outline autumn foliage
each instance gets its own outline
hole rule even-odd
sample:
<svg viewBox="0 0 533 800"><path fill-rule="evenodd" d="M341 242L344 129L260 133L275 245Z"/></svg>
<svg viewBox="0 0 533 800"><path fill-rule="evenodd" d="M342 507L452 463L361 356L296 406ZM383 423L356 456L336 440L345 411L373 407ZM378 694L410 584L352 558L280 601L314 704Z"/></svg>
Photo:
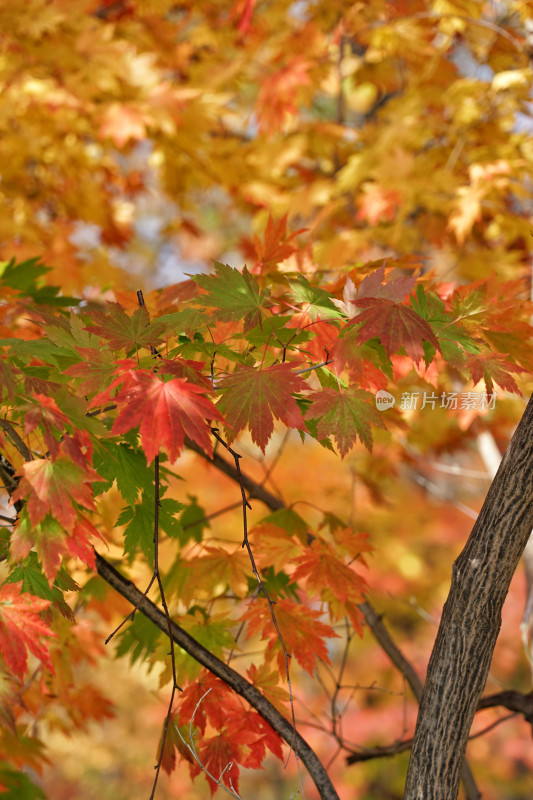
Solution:
<svg viewBox="0 0 533 800"><path fill-rule="evenodd" d="M171 776L164 790L204 798L224 784L235 795L246 790L245 767L281 776L294 742L177 641L169 646L170 619L223 663L229 664L310 742L328 769L340 797L399 797L406 763L400 755L385 776L375 764L346 766L347 758L409 737L416 705L370 633L364 602L373 599L401 637L416 639L410 654L422 676L434 633L426 618L439 613L450 568L485 486L468 483L483 468L480 441L488 435L502 450L523 405L533 367L529 264L532 161L529 108L528 4L437 2L315 3L263 2L68 2L0 3L2 34L0 285L0 475L3 491L0 591L0 787L7 797L42 797L44 792L86 791L69 785L52 738L112 724L119 688L96 680L101 665L134 663L162 701L150 725L134 724L144 742L142 785L150 793L152 763ZM529 675L518 629L522 598L514 592L509 609L515 628L502 632L509 652L494 663L498 681L527 693ZM472 744L487 798L496 798L498 781L522 779L496 755L500 738ZM125 574L167 617L162 629L117 594L102 564ZM531 769L526 722L513 721L503 750ZM293 756L280 797L297 786ZM297 761L309 798L317 793ZM461 486L443 473L470 476Z"/></svg>

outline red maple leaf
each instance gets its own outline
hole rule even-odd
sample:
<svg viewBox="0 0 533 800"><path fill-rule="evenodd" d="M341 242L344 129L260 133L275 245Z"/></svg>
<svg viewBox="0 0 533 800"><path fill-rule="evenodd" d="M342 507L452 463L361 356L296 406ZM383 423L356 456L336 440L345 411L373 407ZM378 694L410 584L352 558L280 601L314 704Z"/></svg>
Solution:
<svg viewBox="0 0 533 800"><path fill-rule="evenodd" d="M171 774L176 767L177 753L179 753L186 761L193 762L193 757L187 746L187 741L190 735L190 726L187 724L180 726L177 712L173 712L169 718L162 753L161 748L163 733L161 737L158 748L158 753L161 753L161 767L167 774Z"/></svg>
<svg viewBox="0 0 533 800"><path fill-rule="evenodd" d="M123 434L135 427L139 426L143 447L149 464L162 448L167 452L171 461L175 461L183 448L185 436L191 437L210 457L212 449L207 420L222 420L222 416L209 399L204 396L206 390L180 377L164 382L159 375L147 370L136 370L130 368L113 382L107 391L93 399L93 405L98 404L104 398L109 397L109 392L118 382L123 384L115 399L119 412L112 429L112 434Z"/></svg>
<svg viewBox="0 0 533 800"><path fill-rule="evenodd" d="M44 439L46 446L51 454L55 456L59 447L59 440L53 434L53 429L58 429L62 431L68 422L68 418L59 408L53 398L43 394L35 394L35 403L30 405L25 412L25 434L31 433L36 427L40 426L43 432Z"/></svg>
<svg viewBox="0 0 533 800"><path fill-rule="evenodd" d="M351 296L351 305L358 305L358 301L371 297L377 298L378 297L399 302L412 292L416 284L416 277L413 275L400 275L393 277L394 273L387 278L385 274L385 265L382 266L365 276L361 282L357 290L356 297Z"/></svg>
<svg viewBox="0 0 533 800"><path fill-rule="evenodd" d="M24 463L21 471L22 477L18 487L11 497L12 502L25 499L30 522L33 526L41 522L49 513L62 524L67 531L72 532L78 513L75 503L89 510L95 509L90 483L103 479L87 464L81 465L60 454L55 460L41 459Z"/></svg>
<svg viewBox="0 0 533 800"><path fill-rule="evenodd" d="M308 389L306 382L294 373L291 364L287 362L263 369L259 369L245 365L238 367L235 372L221 381L220 386L224 393L217 407L222 412L227 423L231 428L231 439L244 428L249 427L253 441L264 451L274 429L274 418L279 419L289 427L305 430L306 426L299 408L292 394Z"/></svg>
<svg viewBox="0 0 533 800"><path fill-rule="evenodd" d="M361 344L375 337L379 338L388 356L399 351L403 347L409 356L416 362L420 361L424 356L423 341L429 342L435 349L440 351L440 345L429 324L419 316L412 308L382 297L366 297L356 301L357 306L366 309L353 318L350 323L362 324L357 336L357 342Z"/></svg>
<svg viewBox="0 0 533 800"><path fill-rule="evenodd" d="M70 535L66 532L64 527L55 519L48 514L43 521L37 524L31 524L26 507L21 513L19 522L11 538L11 555L14 560L20 560L26 557L33 547L41 561L44 573L51 586L55 580L62 558L70 556L79 558L91 568L95 568L95 552L91 540L96 537L104 541L100 534L90 521L81 516L77 517Z"/></svg>
<svg viewBox="0 0 533 800"><path fill-rule="evenodd" d="M216 735L199 741L196 745L201 762L215 780L207 776L213 794L216 789L216 781L223 772L226 785L238 786L239 772L238 765L259 769L268 749L281 760L282 756L282 743L280 737L260 715L250 710L245 711L239 698L220 680L204 670L198 680L186 688L180 698L179 713L173 716L173 721L184 733L184 739L188 741L191 722L200 734L206 733L207 723L218 731ZM173 768L177 749L187 760L192 761L190 752L175 736L163 754L169 767ZM189 767L193 777L200 772L200 766L195 762Z"/></svg>
<svg viewBox="0 0 533 800"><path fill-rule="evenodd" d="M224 682L210 673L204 670L195 682L186 687L180 696L179 711L179 720L182 725L192 722L203 734L208 723L216 729L222 728L226 723L228 718L234 715L241 715L243 710L241 701Z"/></svg>
<svg viewBox="0 0 533 800"><path fill-rule="evenodd" d="M230 733L223 728L217 735L203 740L198 749L199 758L205 770L212 796L217 789L217 782L221 775L224 783L238 793L239 785L239 770L238 763L241 759L242 742L243 732L239 735L234 731ZM190 767L192 777L200 773L203 768L194 762Z"/></svg>
<svg viewBox="0 0 533 800"><path fill-rule="evenodd" d="M22 680L27 667L27 649L39 659L50 671L54 672L47 644L42 641L42 637L55 637L56 635L42 619L39 613L50 606L50 601L22 592L22 581L16 583L4 584L0 590L0 652L9 668L16 676Z"/></svg>
<svg viewBox="0 0 533 800"><path fill-rule="evenodd" d="M343 336L336 339L330 351L330 356L334 361L336 370L339 375L346 367L354 383L363 389L370 389L377 390L386 388L388 380L383 371L371 360L373 352L370 346L366 344L360 345L357 341L358 333L353 326L347 326L343 332Z"/></svg>

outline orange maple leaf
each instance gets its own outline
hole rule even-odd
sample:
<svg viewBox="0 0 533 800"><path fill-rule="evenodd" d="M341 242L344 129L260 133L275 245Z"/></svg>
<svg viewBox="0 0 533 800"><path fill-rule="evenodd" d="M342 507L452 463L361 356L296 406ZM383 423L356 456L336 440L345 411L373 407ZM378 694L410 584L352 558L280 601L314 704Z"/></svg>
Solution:
<svg viewBox="0 0 533 800"><path fill-rule="evenodd" d="M243 243L245 247L255 259L255 265L252 272L258 274L264 274L297 251L297 247L291 242L306 229L300 229L290 234L287 231L287 213L275 223L270 215L264 233L263 240L255 234L251 245L247 241Z"/></svg>
<svg viewBox="0 0 533 800"><path fill-rule="evenodd" d="M42 641L42 637L55 637L56 635L43 620L39 613L49 607L50 601L22 592L22 581L10 584L4 584L0 590L0 652L9 668L16 676L22 680L27 667L27 650L37 657L50 671L54 672L47 644Z"/></svg>
<svg viewBox="0 0 533 800"><path fill-rule="evenodd" d="M293 654L300 665L312 676L317 657L330 664L326 640L338 636L332 627L320 621L321 612L286 599L280 599L276 602L275 611L276 620L288 653ZM268 638L267 655L277 651L279 669L282 674L285 670L284 654L276 631L273 625L269 607L267 603L254 602L243 614L242 619L248 621L247 638L261 631L263 640Z"/></svg>
<svg viewBox="0 0 533 800"><path fill-rule="evenodd" d="M146 134L146 127L150 120L149 115L139 107L133 105L113 103L107 107L102 115L99 131L100 139L111 138L115 145L120 148L131 140L135 141L139 141L145 138Z"/></svg>
<svg viewBox="0 0 533 800"><path fill-rule="evenodd" d="M522 394L514 379L509 373L523 373L528 371L526 369L507 360L505 355L500 353L488 353L472 355L467 358L466 367L470 372L474 386L482 379L484 379L488 395L492 395L494 388L494 382L502 388L514 393Z"/></svg>
<svg viewBox="0 0 533 800"><path fill-rule="evenodd" d="M305 554L296 560L299 565L292 576L293 581L304 579L306 590L313 596L318 596L323 602L328 602L331 615L333 619L337 620L348 614L357 631L361 632L361 614L357 609L357 605L363 602L367 587L366 581L350 566L345 564L337 556L333 547L328 543L319 539L315 539Z"/></svg>
<svg viewBox="0 0 533 800"><path fill-rule="evenodd" d="M375 183L368 183L363 186L363 194L359 200L359 209L356 216L357 220L365 221L372 225L376 225L383 221L389 222L394 219L398 208L401 202L401 195L397 190L381 186Z"/></svg>

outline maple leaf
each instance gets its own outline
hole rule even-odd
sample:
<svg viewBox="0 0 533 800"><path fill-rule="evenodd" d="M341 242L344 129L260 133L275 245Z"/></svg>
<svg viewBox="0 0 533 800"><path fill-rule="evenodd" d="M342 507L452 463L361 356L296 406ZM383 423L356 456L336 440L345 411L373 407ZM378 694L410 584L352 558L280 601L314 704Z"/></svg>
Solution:
<svg viewBox="0 0 533 800"><path fill-rule="evenodd" d="M282 742L281 737L277 734L266 720L259 714L254 711L249 710L240 716L239 722L241 729L247 733L247 740L244 740L245 749L249 751L248 755L241 759L243 766L255 769L259 769L266 755L267 749L283 761Z"/></svg>
<svg viewBox="0 0 533 800"><path fill-rule="evenodd" d="M481 379L484 379L488 395L492 395L494 390L494 382L502 388L514 393L522 394L515 381L509 373L523 373L529 371L522 367L506 360L506 355L498 353L489 353L485 354L478 354L467 357L466 366L472 376L472 380L475 386Z"/></svg>
<svg viewBox="0 0 533 800"><path fill-rule="evenodd" d="M136 370L130 369L120 375L114 383L123 383L122 387L115 398L119 411L112 428L112 434L123 434L135 427L139 426L143 447L148 463L152 461L161 449L168 453L171 463L175 461L184 447L185 435L195 442L210 456L212 448L207 420L223 420L220 412L204 395L206 390L181 378L177 378L164 382L158 375L146 370ZM93 399L93 404L99 404L102 395Z"/></svg>
<svg viewBox="0 0 533 800"><path fill-rule="evenodd" d="M158 360L157 369L158 373L185 379L204 388L206 391L212 389L212 385L208 377L202 374L202 370L206 363L181 358L177 355L173 360L165 359Z"/></svg>
<svg viewBox="0 0 533 800"><path fill-rule="evenodd" d="M377 390L386 388L388 380L387 373L392 379L392 371L390 362L387 358L383 347L378 342L359 344L357 338L358 332L354 326L346 326L341 335L334 342L330 351L330 356L334 361L336 371L339 375L346 367L354 383L363 389L370 389Z"/></svg>
<svg viewBox="0 0 533 800"><path fill-rule="evenodd" d="M290 282L291 291L290 296L298 303L304 305L303 312L309 315L311 321L318 319L336 319L340 317L341 313L334 303L328 292L318 287L310 285L306 278L302 275L298 275L297 280Z"/></svg>
<svg viewBox="0 0 533 800"><path fill-rule="evenodd" d="M248 591L248 577L250 570L248 556L240 547L232 553L221 547L207 546L204 551L204 555L188 560L184 563L184 584L178 594L184 603L188 603L193 599L203 595L213 596L213 590L221 594L228 586L237 597L244 597Z"/></svg>
<svg viewBox="0 0 533 800"><path fill-rule="evenodd" d="M296 98L299 91L303 87L311 83L309 72L311 64L303 55L296 55L286 65L276 71L271 75L263 76L256 106L256 111L259 121L260 129L268 133L277 131L282 128L288 117L297 113Z"/></svg>
<svg viewBox="0 0 533 800"><path fill-rule="evenodd" d="M360 198L359 203L359 209L356 215L356 219L366 221L371 225L376 225L383 221L390 222L395 216L402 199L401 194L395 189L384 187L372 182L368 182L363 185L362 189L363 193Z"/></svg>
<svg viewBox="0 0 533 800"><path fill-rule="evenodd" d="M385 278L385 266L383 265L371 273L364 278L359 285L355 299L353 297L353 293L348 286L348 292L350 300L350 305L358 305L358 301L371 297L377 297L398 302L402 300L411 293L416 283L416 277L413 275L400 275L392 279L392 275L384 284Z"/></svg>
<svg viewBox="0 0 533 800"><path fill-rule="evenodd" d="M26 434L30 433L38 426L42 427L45 444L52 456L56 456L59 446L59 441L53 434L53 429L58 429L62 431L69 421L67 416L60 410L54 399L43 394L39 393L34 396L36 402L27 408L24 421L25 425L24 429Z"/></svg>
<svg viewBox="0 0 533 800"><path fill-rule="evenodd" d="M434 333L428 323L416 314L412 308L381 297L373 298L368 297L356 300L357 306L367 309L358 314L350 323L358 323L362 325L357 336L357 342L361 344L375 337L379 338L388 356L396 352L403 347L414 362L419 362L424 356L423 341L429 342L435 349L440 351L440 345Z"/></svg>
<svg viewBox="0 0 533 800"><path fill-rule="evenodd" d="M162 754L161 751L161 746L164 733L164 728L159 742L158 751L161 755L161 766L167 774L171 774L175 770L178 752L186 761L193 762L193 757L191 752L183 740L187 741L190 735L190 725L186 724L179 726L179 720L178 713L175 712L169 715L165 739Z"/></svg>
<svg viewBox="0 0 533 800"><path fill-rule="evenodd" d="M95 509L90 483L101 480L99 475L88 465L82 466L61 455L54 461L42 459L24 463L21 472L22 477L18 487L11 497L11 502L25 499L31 525L37 525L49 513L59 521L67 531L72 532L78 513L75 503L91 511Z"/></svg>
<svg viewBox="0 0 533 800"><path fill-rule="evenodd" d="M305 422L292 393L309 389L304 380L293 372L291 364L287 362L262 369L258 369L247 365L239 366L235 372L221 380L220 384L223 394L217 406L222 413L227 424L231 429L230 435L232 439L248 425L253 441L264 451L274 429L273 418L279 419L289 427L305 430Z"/></svg>
<svg viewBox="0 0 533 800"><path fill-rule="evenodd" d="M228 687L224 682L205 670L203 670L198 679L185 688L179 699L179 720L182 725L192 722L202 733L206 731L207 722L216 729L222 728L230 717L239 716L242 712L242 705L238 698Z"/></svg>
<svg viewBox="0 0 533 800"><path fill-rule="evenodd" d="M244 320L244 333L262 323L262 311L270 306L268 291L259 289L256 279L249 272L245 266L241 272L235 268L216 262L215 267L215 275L197 275L192 277L202 289L206 291L208 295L201 295L197 301L206 306L216 308L215 317L223 321L236 320Z"/></svg>
<svg viewBox="0 0 533 800"><path fill-rule="evenodd" d="M77 388L81 395L90 395L101 389L102 386L107 384L116 366L115 360L112 355L107 349L85 348L76 348L78 352L83 359L80 363L74 364L64 370L65 374L82 379Z"/></svg>
<svg viewBox="0 0 533 800"><path fill-rule="evenodd" d="M98 311L89 313L88 317L95 322L84 329L97 335L106 340L112 350L130 349L136 347L145 347L156 346L162 342L160 336L164 329L164 325L157 322L151 324L148 312L145 306L136 309L131 318L127 315L121 305L117 303L107 303L107 313Z"/></svg>
<svg viewBox="0 0 533 800"><path fill-rule="evenodd" d="M12 673L22 680L27 667L27 649L39 659L47 669L54 673L48 646L41 637L56 637L56 635L42 619L39 613L49 607L50 601L22 592L22 581L16 583L4 584L0 590L0 652Z"/></svg>
<svg viewBox="0 0 533 800"><path fill-rule="evenodd" d="M266 698L284 715L287 713L287 705L290 701L290 695L286 688L279 685L279 672L269 663L265 662L259 666L253 663L247 671L249 681L255 686L260 689Z"/></svg>
<svg viewBox="0 0 533 800"><path fill-rule="evenodd" d="M310 397L311 405L306 415L311 419L318 418L317 439L326 439L330 434L334 437L342 457L346 455L359 437L368 450L371 450L373 438L370 425L385 428L382 418L376 409L370 394L354 387L339 392L332 388L325 388L320 392L313 393Z"/></svg>
<svg viewBox="0 0 533 800"><path fill-rule="evenodd" d="M344 315L349 318L353 316L356 312L355 304L355 300L357 292L354 283L350 277L347 277L344 287L342 300L335 298L331 298L332 303L343 312ZM362 283L366 280L365 278Z"/></svg>
<svg viewBox="0 0 533 800"><path fill-rule="evenodd" d="M201 734L205 734L207 722L218 731L218 735L199 741L196 745L200 761L215 780L209 778L212 794L216 789L216 781L223 772L228 775L230 761L235 768L230 773L232 785L237 788L239 775L238 764L258 769L268 750L281 759L282 755L281 740L268 723L263 720L257 712L244 710L240 701L223 682L204 670L195 682L186 687L181 696L179 710L173 719L177 725L186 730L185 739L189 738L189 724L193 724ZM190 768L192 777L199 774L201 768L195 761ZM184 755L187 760L192 761L188 750ZM175 754L169 753L170 764Z"/></svg>
<svg viewBox="0 0 533 800"><path fill-rule="evenodd" d="M282 571L293 558L301 553L302 546L296 539L288 534L286 530L270 522L263 521L249 530L249 537L253 545L254 556L261 567L272 566L277 572Z"/></svg>
<svg viewBox="0 0 533 800"><path fill-rule="evenodd" d="M338 557L333 547L329 543L316 538L311 544L304 555L296 559L298 566L292 576L293 581L304 579L306 589L311 595L318 596L323 601L328 602L332 618L337 620L345 616L347 611L353 622L355 613L356 629L361 632L361 613L357 611L357 605L363 602L367 587L366 581L350 566L346 565Z"/></svg>
<svg viewBox="0 0 533 800"><path fill-rule="evenodd" d="M104 541L98 531L86 518L78 516L74 524L72 533L68 535L62 525L49 514L39 524L32 524L25 506L21 512L19 522L11 538L11 555L14 560L22 560L27 556L31 549L35 548L50 586L54 583L61 561L62 557L67 556L78 557L92 568L95 568L95 555L91 540L97 538Z"/></svg>
<svg viewBox="0 0 533 800"><path fill-rule="evenodd" d="M251 247L247 248L256 261L253 271L260 274L267 272L297 251L297 247L291 243L295 237L302 233L304 229L298 230L288 235L287 230L287 223L288 215L286 214L275 223L270 214L265 230L263 242L256 234L253 238L253 243Z"/></svg>
<svg viewBox="0 0 533 800"><path fill-rule="evenodd" d="M338 636L330 625L320 622L321 612L286 599L280 599L276 602L275 611L276 620L287 651L295 656L299 664L312 676L317 657L329 664L330 660L325 640ZM248 622L247 638L261 631L263 641L268 638L267 654L277 653L280 674L285 672L285 660L277 632L273 626L268 604L255 602L242 614L242 619Z"/></svg>
<svg viewBox="0 0 533 800"><path fill-rule="evenodd" d="M239 792L239 772L238 763L241 759L243 732L237 735L235 731L229 732L223 729L217 735L203 740L198 749L199 758L205 771L211 794L212 796L217 789L219 777L223 775L222 779L227 786ZM202 769L196 762L190 766L191 776L199 774ZM245 734L245 739L249 738Z"/></svg>
<svg viewBox="0 0 533 800"><path fill-rule="evenodd" d="M100 139L111 138L117 147L122 148L129 140L138 141L145 138L146 130L146 126L149 122L150 118L145 111L138 107L131 105L117 103L113 103L105 109L102 115L100 127L98 132Z"/></svg>

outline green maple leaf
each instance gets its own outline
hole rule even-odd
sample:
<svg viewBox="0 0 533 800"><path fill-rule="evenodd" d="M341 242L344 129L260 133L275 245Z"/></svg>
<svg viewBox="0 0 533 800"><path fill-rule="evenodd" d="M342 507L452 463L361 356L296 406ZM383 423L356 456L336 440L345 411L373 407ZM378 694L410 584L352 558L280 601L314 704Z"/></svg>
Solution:
<svg viewBox="0 0 533 800"><path fill-rule="evenodd" d="M22 580L22 591L42 598L51 601L52 605L59 610L62 615L74 623L75 619L72 609L65 601L62 590L75 591L80 588L63 567L60 569L52 586L50 584L39 564L36 552L32 552L14 568L5 583L16 583Z"/></svg>
<svg viewBox="0 0 533 800"><path fill-rule="evenodd" d="M124 508L117 519L117 525L127 525L124 535L124 551L131 563L139 548L151 564L154 556L154 497L153 492L143 491L141 503ZM170 498L160 499L159 512L159 531L165 533L170 537L179 539L183 534L182 528L176 516L183 508L182 504Z"/></svg>
<svg viewBox="0 0 533 800"><path fill-rule="evenodd" d="M116 654L117 658L128 654L131 665L139 661L148 666L148 671L151 670L156 662L151 659L156 649L158 641L162 635L154 623L139 613L135 615L134 619L128 627L119 634L119 639Z"/></svg>
<svg viewBox="0 0 533 800"><path fill-rule="evenodd" d="M122 307L116 303L108 303L107 313L96 311L88 315L94 324L86 326L86 330L97 335L106 340L112 350L131 349L131 348L155 346L161 343L160 335L164 332L164 326L160 322L151 323L147 309L143 306L135 310L131 318L127 315Z"/></svg>
<svg viewBox="0 0 533 800"><path fill-rule="evenodd" d="M358 437L367 448L371 450L373 440L371 426L385 428L383 421L373 403L372 395L362 390L353 388L340 392L332 388L325 388L320 392L314 393L311 397L312 404L307 415L311 419L318 418L317 433L319 439L326 439L329 435L333 436L343 458L355 443Z"/></svg>
<svg viewBox="0 0 533 800"><path fill-rule="evenodd" d="M42 790L25 773L14 768L5 762L0 765L0 782L4 788L2 790L4 800L35 800L46 800L46 796Z"/></svg>
<svg viewBox="0 0 533 800"><path fill-rule="evenodd" d="M456 366L462 366L465 359L465 351L472 353L479 353L479 346L467 332L454 322L455 318L452 313L447 311L444 303L436 293L427 291L419 284L416 290L416 295L411 296L411 304L415 312L422 318L427 321L438 338L442 354L445 360ZM425 350L428 346L433 352L428 354L429 358L426 358L426 363L430 362L435 351L426 340L424 344Z"/></svg>
<svg viewBox="0 0 533 800"><path fill-rule="evenodd" d="M51 268L44 265L39 258L32 258L17 264L13 258L8 263L4 262L0 263L0 274L2 283L14 289L26 294L31 294L37 290L37 281L43 276L52 270Z"/></svg>
<svg viewBox="0 0 533 800"><path fill-rule="evenodd" d="M192 538L197 542L202 541L204 529L210 527L209 521L206 517L206 513L204 509L198 505L196 496L188 494L187 496L189 501L182 512L180 518L180 523L182 530L182 535L180 535L180 541L184 544Z"/></svg>
<svg viewBox="0 0 533 800"><path fill-rule="evenodd" d="M197 275L192 278L208 293L197 300L205 306L216 308L215 317L223 321L237 320L244 319L244 332L261 324L263 308L269 308L269 292L265 290L260 290L256 280L249 272L245 266L242 271L220 263L215 263L215 275Z"/></svg>
<svg viewBox="0 0 533 800"><path fill-rule="evenodd" d="M290 295L292 299L303 306L302 310L308 314L312 320L321 319L338 319L342 317L342 314L332 301L331 297L327 292L320 288L315 286L311 286L307 280L303 275L298 275L297 280L290 283L291 289Z"/></svg>
<svg viewBox="0 0 533 800"><path fill-rule="evenodd" d="M305 422L292 393L308 389L304 380L294 373L289 362L262 369L259 369L245 365L237 368L235 372L220 382L220 387L223 391L223 395L217 406L231 430L232 439L240 431L248 427L254 442L264 451L274 429L274 418L281 420L289 427L305 430Z"/></svg>
<svg viewBox="0 0 533 800"><path fill-rule="evenodd" d="M94 485L94 494L100 494L110 488L115 480L119 491L127 504L131 506L135 504L141 487L149 486L153 481L153 469L149 469L143 451L139 449L133 449L126 444L109 441L98 441L98 447L95 451L93 461L95 469L106 482Z"/></svg>

